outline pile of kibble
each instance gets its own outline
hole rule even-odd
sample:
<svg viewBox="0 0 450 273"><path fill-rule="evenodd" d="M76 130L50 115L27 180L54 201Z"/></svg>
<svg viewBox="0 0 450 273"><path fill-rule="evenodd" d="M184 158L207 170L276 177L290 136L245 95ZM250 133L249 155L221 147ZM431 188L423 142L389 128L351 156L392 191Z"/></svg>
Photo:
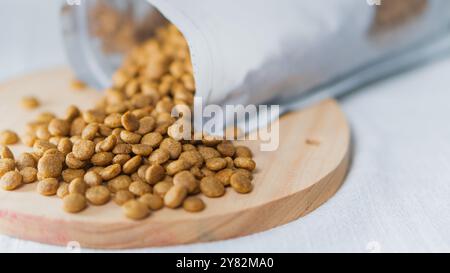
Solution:
<svg viewBox="0 0 450 273"><path fill-rule="evenodd" d="M63 210L74 214L85 209L88 204L97 206L107 204L111 199L122 207L125 215L132 219L145 219L152 210L158 210L165 206L174 209L182 206L189 213L204 210L205 204L200 197L215 198L224 196L226 186L231 186L236 192L244 194L252 190L252 173L256 165L248 148L243 146L234 146L232 142L212 137L204 137L199 140L179 140L175 130L171 129L176 120L171 115L172 108L180 104L192 107L195 89L191 62L187 44L180 32L171 24L157 30L155 37L136 48L128 55L123 64L113 77L113 87L104 91L105 95L92 110L82 111L77 106L70 106L63 118L47 112L39 114L35 120L29 123L25 135L20 139L24 144L33 148L32 152L21 154L16 160L8 145L19 142L19 137L12 130L0 132L0 181L2 189L13 190L24 184L37 182L37 191L44 196L58 195L63 201ZM39 107L39 102L30 96L22 100L22 106L29 108Z"/></svg>

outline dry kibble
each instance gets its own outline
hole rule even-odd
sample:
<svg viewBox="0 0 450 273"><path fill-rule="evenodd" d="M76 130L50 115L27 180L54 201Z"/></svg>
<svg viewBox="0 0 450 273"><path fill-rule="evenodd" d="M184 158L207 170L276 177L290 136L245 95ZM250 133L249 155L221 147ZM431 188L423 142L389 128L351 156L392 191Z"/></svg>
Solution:
<svg viewBox="0 0 450 273"><path fill-rule="evenodd" d="M142 161L142 157L138 155L136 155L136 156L132 158L125 163L122 168L123 173L127 174L131 174L137 171Z"/></svg>
<svg viewBox="0 0 450 273"><path fill-rule="evenodd" d="M75 157L80 160L89 160L93 155L95 151L95 143L89 140L82 140L84 139L77 141L73 146L73 150L72 152Z"/></svg>
<svg viewBox="0 0 450 273"><path fill-rule="evenodd" d="M213 176L217 173L213 171L206 167L202 167L204 168L201 168L201 171L204 177L211 176Z"/></svg>
<svg viewBox="0 0 450 273"><path fill-rule="evenodd" d="M149 193L146 193L139 198L139 202L143 203L143 204L147 205L148 208L152 210L157 210L161 209L164 205L164 200L158 195L153 194Z"/></svg>
<svg viewBox="0 0 450 273"><path fill-rule="evenodd" d="M69 183L62 182L64 183L60 183L59 187L58 187L56 195L60 198L62 199L63 198L69 194Z"/></svg>
<svg viewBox="0 0 450 273"><path fill-rule="evenodd" d="M200 147L199 145L198 150L202 156L205 161L212 158L216 158L221 156L221 154L215 149L211 147L201 146Z"/></svg>
<svg viewBox="0 0 450 273"><path fill-rule="evenodd" d="M197 179L200 179L204 177L204 175L200 168L195 166L191 168L190 171Z"/></svg>
<svg viewBox="0 0 450 273"><path fill-rule="evenodd" d="M33 146L33 151L39 156L43 156L44 154L47 150L56 148L56 145L44 140L36 140Z"/></svg>
<svg viewBox="0 0 450 273"><path fill-rule="evenodd" d="M233 157L235 153L235 149L234 145L230 142L224 142L219 144L218 144L216 148L220 152L222 156L229 157Z"/></svg>
<svg viewBox="0 0 450 273"><path fill-rule="evenodd" d="M21 106L25 109L29 110L37 108L40 104L39 100L35 97L31 96L26 96L21 99Z"/></svg>
<svg viewBox="0 0 450 273"><path fill-rule="evenodd" d="M28 147L33 147L34 144L37 139L35 135L31 134L27 133L29 134L26 134L21 137L21 141Z"/></svg>
<svg viewBox="0 0 450 273"><path fill-rule="evenodd" d="M251 172L246 169L234 169L234 172L237 173L243 174L245 176L249 179L252 180L253 178L253 176Z"/></svg>
<svg viewBox="0 0 450 273"><path fill-rule="evenodd" d="M150 133L149 133L143 136L141 140L141 144L145 144L150 146L153 148L155 148L159 146L163 139L163 137L160 133L154 132Z"/></svg>
<svg viewBox="0 0 450 273"><path fill-rule="evenodd" d="M42 112L44 113L40 113L36 118L36 121L44 123L46 123L48 124L51 120L55 118L55 115L53 113L49 112Z"/></svg>
<svg viewBox="0 0 450 273"><path fill-rule="evenodd" d="M198 212L204 210L205 206L204 202L199 198L197 197L189 197L185 199L183 203L183 207L186 211L191 212Z"/></svg>
<svg viewBox="0 0 450 273"><path fill-rule="evenodd" d="M112 151L115 154L128 154L132 152L132 146L129 144L121 143L123 144L117 144Z"/></svg>
<svg viewBox="0 0 450 273"><path fill-rule="evenodd" d="M196 150L188 150L190 151L186 151L182 152L179 158L180 159L184 160L187 162L192 166L201 167L203 164L204 160L201 154L201 153Z"/></svg>
<svg viewBox="0 0 450 273"><path fill-rule="evenodd" d="M169 163L166 168L167 174L172 176L182 171L190 169L191 165L187 162L181 159L174 161Z"/></svg>
<svg viewBox="0 0 450 273"><path fill-rule="evenodd" d="M32 167L26 167L21 170L20 169L20 174L21 174L23 179L22 180L24 184L26 184L33 183L37 181L37 169L36 169Z"/></svg>
<svg viewBox="0 0 450 273"><path fill-rule="evenodd" d="M51 148L53 149L50 149L46 151L45 152L43 156L43 157L48 156L52 156L56 157L59 161L64 162L65 160L65 155L57 150L56 148Z"/></svg>
<svg viewBox="0 0 450 273"><path fill-rule="evenodd" d="M135 115L130 112L126 112L121 118L121 122L123 127L128 131L132 132L138 130L140 125L139 120Z"/></svg>
<svg viewBox="0 0 450 273"><path fill-rule="evenodd" d="M108 127L113 129L122 127L122 123L121 121L122 115L118 113L112 113L105 118L104 123Z"/></svg>
<svg viewBox="0 0 450 273"><path fill-rule="evenodd" d="M225 169L224 169L216 173L215 176L224 186L229 186L230 184L230 179L234 172L232 169L227 169L229 168Z"/></svg>
<svg viewBox="0 0 450 273"><path fill-rule="evenodd" d="M151 153L151 154L149 157L149 162L152 164L163 164L167 162L170 158L170 155L168 151L163 149L158 149Z"/></svg>
<svg viewBox="0 0 450 273"><path fill-rule="evenodd" d="M76 193L70 193L63 198L63 208L66 212L73 213L77 213L85 209L86 207L86 199L82 194Z"/></svg>
<svg viewBox="0 0 450 273"><path fill-rule="evenodd" d="M21 170L27 167L37 168L37 164L33 156L29 153L22 153L19 157L16 162L17 168L19 170Z"/></svg>
<svg viewBox="0 0 450 273"><path fill-rule="evenodd" d="M131 156L128 154L118 154L114 156L113 160L113 164L118 164L122 166L131 159Z"/></svg>
<svg viewBox="0 0 450 273"><path fill-rule="evenodd" d="M52 136L48 129L46 125L39 126L36 130L35 134L38 139L45 140L50 140L50 139Z"/></svg>
<svg viewBox="0 0 450 273"><path fill-rule="evenodd" d="M241 168L251 171L255 170L256 164L251 158L245 157L238 157L234 159L234 164L237 168Z"/></svg>
<svg viewBox="0 0 450 273"><path fill-rule="evenodd" d="M248 158L252 158L252 154L251 150L247 147L243 146L237 146L235 149L235 157L241 157Z"/></svg>
<svg viewBox="0 0 450 273"><path fill-rule="evenodd" d="M37 191L42 195L46 196L50 196L55 195L59 186L59 183L57 179L55 178L47 178L38 182L37 187Z"/></svg>
<svg viewBox="0 0 450 273"><path fill-rule="evenodd" d="M161 149L168 151L171 159L177 159L180 155L182 151L182 147L181 143L171 138L165 138L161 143L159 147Z"/></svg>
<svg viewBox="0 0 450 273"><path fill-rule="evenodd" d="M14 159L14 155L8 147L4 145L0 145L0 159L6 159L4 158Z"/></svg>
<svg viewBox="0 0 450 273"><path fill-rule="evenodd" d="M114 196L114 201L117 205L121 206L128 201L134 199L134 194L130 192L127 190L119 190Z"/></svg>
<svg viewBox="0 0 450 273"><path fill-rule="evenodd" d="M166 181L162 181L153 186L153 193L158 195L163 198L165 195L169 190L174 185L173 182Z"/></svg>
<svg viewBox="0 0 450 273"><path fill-rule="evenodd" d="M130 177L126 175L121 175L113 179L108 182L108 187L111 192L114 193L118 192L122 190L128 190L129 187L131 183L132 182Z"/></svg>
<svg viewBox="0 0 450 273"><path fill-rule="evenodd" d="M65 136L69 135L70 131L70 125L66 120L58 119L54 118L49 124L48 126L48 130L52 136Z"/></svg>
<svg viewBox="0 0 450 273"><path fill-rule="evenodd" d="M70 131L70 135L73 136L81 136L82 132L83 132L84 128L86 125L86 123L82 117L78 117L74 119L71 125Z"/></svg>
<svg viewBox="0 0 450 273"><path fill-rule="evenodd" d="M183 186L179 185L173 185L175 186L171 187L164 197L164 204L168 207L173 209L179 207L182 203L186 197L188 193L187 189Z"/></svg>
<svg viewBox="0 0 450 273"><path fill-rule="evenodd" d="M195 192L199 185L198 186L198 181L191 172L187 171L183 171L178 173L174 176L173 181L174 185L179 185L183 186L187 189L189 194Z"/></svg>
<svg viewBox="0 0 450 273"><path fill-rule="evenodd" d="M62 167L62 162L60 158L58 156L54 155L45 155L39 160L38 165L38 172L40 177L45 178L57 178L61 175L63 166Z"/></svg>
<svg viewBox="0 0 450 273"><path fill-rule="evenodd" d="M86 164L86 162L78 159L79 158L76 158L72 151L71 153L67 154L66 159L65 157L65 162L67 166L67 167L75 169L83 168Z"/></svg>
<svg viewBox="0 0 450 273"><path fill-rule="evenodd" d="M120 134L120 139L126 143L131 144L136 144L140 143L142 136L139 134L131 132L124 130L122 130Z"/></svg>
<svg viewBox="0 0 450 273"><path fill-rule="evenodd" d="M141 196L147 193L151 193L152 191L152 189L150 185L144 182L139 181L135 181L130 184L129 189L130 192L137 196Z"/></svg>
<svg viewBox="0 0 450 273"><path fill-rule="evenodd" d="M69 138L62 138L59 142L57 146L58 151L59 151L65 155L69 154L72 150L73 145Z"/></svg>
<svg viewBox="0 0 450 273"><path fill-rule="evenodd" d="M19 139L18 135L14 132L10 130L5 130L0 132L0 144L3 145L12 145L18 143Z"/></svg>
<svg viewBox="0 0 450 273"><path fill-rule="evenodd" d="M144 117L139 120L139 129L135 132L141 135L144 135L149 133L153 130L154 130L156 126L156 122L154 118L152 117Z"/></svg>
<svg viewBox="0 0 450 273"><path fill-rule="evenodd" d="M75 179L78 178L83 178L85 174L85 170L83 169L66 169L62 171L62 175L63 181L69 183Z"/></svg>
<svg viewBox="0 0 450 273"><path fill-rule="evenodd" d="M110 180L116 177L120 174L122 170L121 165L117 164L113 164L103 169L100 174L103 180Z"/></svg>
<svg viewBox="0 0 450 273"><path fill-rule="evenodd" d="M83 111L82 116L83 118L86 123L103 123L104 119L105 119L106 115L105 113L99 110L89 110L84 112Z"/></svg>
<svg viewBox="0 0 450 273"><path fill-rule="evenodd" d="M113 150L117 143L117 137L114 135L110 135L97 145L99 145L100 152L108 152L112 150Z"/></svg>
<svg viewBox="0 0 450 273"><path fill-rule="evenodd" d="M80 111L77 106L71 105L66 110L66 112L65 119L70 122L76 121L74 120L80 116Z"/></svg>
<svg viewBox="0 0 450 273"><path fill-rule="evenodd" d="M85 140L93 140L97 134L99 130L99 124L95 123L90 123L92 124L89 124L83 129L81 137Z"/></svg>
<svg viewBox="0 0 450 273"><path fill-rule="evenodd" d="M206 164L207 168L208 168L213 171L218 171L224 169L227 165L227 161L223 158L212 158L207 160L206 159Z"/></svg>
<svg viewBox="0 0 450 273"><path fill-rule="evenodd" d="M98 166L107 166L111 164L113 160L114 156L114 154L110 152L101 152L93 155L90 160L93 165Z"/></svg>
<svg viewBox="0 0 450 273"><path fill-rule="evenodd" d="M149 156L153 150L153 149L150 145L142 144L134 144L136 145L132 145L132 152L137 155L144 156Z"/></svg>
<svg viewBox="0 0 450 273"><path fill-rule="evenodd" d="M219 197L224 195L225 191L224 185L214 176L208 176L204 178L203 178L200 183L200 189L202 193L208 197L213 197L211 198Z"/></svg>
<svg viewBox="0 0 450 273"><path fill-rule="evenodd" d="M86 190L86 198L91 204L96 205L103 205L109 202L111 194L107 187L103 186L94 186Z"/></svg>
<svg viewBox="0 0 450 273"><path fill-rule="evenodd" d="M84 180L88 186L92 187L95 186L101 185L103 181L101 176L95 171L88 171L84 176Z"/></svg>
<svg viewBox="0 0 450 273"><path fill-rule="evenodd" d="M83 194L85 193L87 189L87 185L83 179L81 178L76 178L69 183L69 192L72 193L76 193Z"/></svg>
<svg viewBox="0 0 450 273"><path fill-rule="evenodd" d="M145 181L151 185L153 185L160 181L164 178L165 174L165 169L161 166L156 164L149 167L148 167L145 173Z"/></svg>
<svg viewBox="0 0 450 273"><path fill-rule="evenodd" d="M129 200L122 206L125 216L131 219L136 220L140 220L147 217L149 215L150 211L146 204L143 203L136 200Z"/></svg>
<svg viewBox="0 0 450 273"><path fill-rule="evenodd" d="M16 170L15 169L16 162L12 159L6 158L4 159L0 159L0 177L1 177L8 172Z"/></svg>
<svg viewBox="0 0 450 273"><path fill-rule="evenodd" d="M0 183L1 187L5 190L10 191L17 189L18 187L22 185L22 183L23 179L21 174L17 171L8 171L10 172L6 172L0 179Z"/></svg>
<svg viewBox="0 0 450 273"><path fill-rule="evenodd" d="M251 181L248 177L241 173L236 173L232 175L230 179L230 184L236 192L244 194L251 192L253 188Z"/></svg>

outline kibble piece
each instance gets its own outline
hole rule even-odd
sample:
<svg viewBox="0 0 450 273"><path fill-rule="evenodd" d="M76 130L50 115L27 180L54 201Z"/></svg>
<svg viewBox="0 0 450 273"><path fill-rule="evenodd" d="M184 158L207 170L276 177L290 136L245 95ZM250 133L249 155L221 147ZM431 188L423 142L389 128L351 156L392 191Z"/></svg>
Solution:
<svg viewBox="0 0 450 273"><path fill-rule="evenodd" d="M136 200L129 200L122 206L125 216L131 219L136 220L140 220L147 217L149 215L150 211L146 204L140 202Z"/></svg>
<svg viewBox="0 0 450 273"><path fill-rule="evenodd" d="M154 148L158 147L163 140L163 136L160 133L154 132L150 133L149 133L143 136L141 140L141 144L145 144L150 146L153 148Z"/></svg>
<svg viewBox="0 0 450 273"><path fill-rule="evenodd" d="M190 151L186 151L182 152L179 158L180 159L184 160L187 162L192 166L201 167L203 164L204 160L201 154L201 153L196 150L188 150Z"/></svg>
<svg viewBox="0 0 450 273"><path fill-rule="evenodd" d="M107 126L112 129L118 128L122 127L122 123L121 121L122 115L118 113L112 113L105 118L104 123Z"/></svg>
<svg viewBox="0 0 450 273"><path fill-rule="evenodd" d="M164 203L163 199L159 196L154 194L149 193L145 193L147 194L142 195L139 199L140 202L147 205L148 208L152 210L157 210L161 209L164 205Z"/></svg>
<svg viewBox="0 0 450 273"><path fill-rule="evenodd" d="M212 197L213 198L223 196L225 193L225 189L222 183L214 176L208 176L204 178L203 178L200 183L200 189L202 193L208 197Z"/></svg>
<svg viewBox="0 0 450 273"><path fill-rule="evenodd" d="M24 109L28 109L29 110L37 108L40 104L39 100L35 97L31 96L26 96L21 99L21 105Z"/></svg>
<svg viewBox="0 0 450 273"><path fill-rule="evenodd" d="M140 141L142 136L139 134L127 131L126 130L122 130L120 134L120 139L126 143L131 144L138 144Z"/></svg>
<svg viewBox="0 0 450 273"><path fill-rule="evenodd" d="M151 185L153 185L160 181L164 178L165 174L165 169L161 166L156 164L149 167L148 167L145 173L145 181Z"/></svg>
<svg viewBox="0 0 450 273"><path fill-rule="evenodd" d="M122 166L131 159L131 156L128 154L118 154L114 156L113 160L113 164L120 164Z"/></svg>
<svg viewBox="0 0 450 273"><path fill-rule="evenodd" d="M251 158L245 157L238 157L234 159L234 164L237 168L241 168L251 171L255 170L256 164Z"/></svg>
<svg viewBox="0 0 450 273"><path fill-rule="evenodd" d="M86 198L91 204L96 205L103 205L110 201L110 192L107 187L103 186L93 186L86 191Z"/></svg>
<svg viewBox="0 0 450 273"><path fill-rule="evenodd" d="M131 183L132 182L130 177L126 175L121 175L109 181L108 182L108 187L111 192L114 193L118 192L122 190L128 190L129 187Z"/></svg>
<svg viewBox="0 0 450 273"><path fill-rule="evenodd" d="M52 136L52 135L49 131L46 125L42 125L37 128L35 134L37 138L43 140L47 140L49 141Z"/></svg>
<svg viewBox="0 0 450 273"><path fill-rule="evenodd" d="M242 169L238 168L239 169L235 169L234 172L236 173L240 173L244 175L249 179L252 180L253 178L253 176L251 172L246 169Z"/></svg>
<svg viewBox="0 0 450 273"><path fill-rule="evenodd" d="M56 148L56 145L53 144L48 141L42 140L36 140L33 146L33 151L39 156L43 156L44 154L47 150Z"/></svg>
<svg viewBox="0 0 450 273"><path fill-rule="evenodd" d="M83 178L85 173L85 170L83 169L66 169L62 171L62 177L65 182L69 183L75 179L78 178Z"/></svg>
<svg viewBox="0 0 450 273"><path fill-rule="evenodd" d="M127 174L131 174L137 171L142 161L142 157L138 155L136 155L125 163L122 168L123 173Z"/></svg>
<svg viewBox="0 0 450 273"><path fill-rule="evenodd" d="M66 212L73 213L77 213L85 209L86 207L86 199L82 194L76 193L70 193L63 198L63 208Z"/></svg>
<svg viewBox="0 0 450 273"><path fill-rule="evenodd" d="M214 171L218 171L224 169L227 165L227 161L223 158L213 158L206 160L206 167L211 170Z"/></svg>
<svg viewBox="0 0 450 273"><path fill-rule="evenodd" d="M77 118L80 116L80 111L77 106L71 105L66 109L66 113L65 118L68 122L72 122Z"/></svg>
<svg viewBox="0 0 450 273"><path fill-rule="evenodd" d="M183 186L179 185L173 185L175 186L171 187L164 197L164 204L168 207L173 209L179 207L182 203L186 197L188 193L187 189Z"/></svg>
<svg viewBox="0 0 450 273"><path fill-rule="evenodd" d="M183 203L183 207L186 211L191 212L198 212L204 210L205 206L204 202L199 198L197 197L189 197L185 199Z"/></svg>
<svg viewBox="0 0 450 273"><path fill-rule="evenodd" d="M71 153L67 154L65 161L67 167L74 169L79 169L84 167L86 163L85 161L80 160L77 158L75 156L72 151Z"/></svg>
<svg viewBox="0 0 450 273"><path fill-rule="evenodd" d="M107 137L111 135L112 133L112 129L103 124L100 124L99 127L99 134L104 137Z"/></svg>
<svg viewBox="0 0 450 273"><path fill-rule="evenodd" d="M69 135L70 131L70 125L66 120L58 119L54 119L49 123L48 127L48 131L54 136L65 136Z"/></svg>
<svg viewBox="0 0 450 273"><path fill-rule="evenodd" d="M99 142L99 148L101 152L108 152L112 150L116 146L117 142L117 138L115 135L111 135L104 139L100 144Z"/></svg>
<svg viewBox="0 0 450 273"><path fill-rule="evenodd" d="M63 198L69 194L69 183L62 182L64 183L60 183L59 187L58 187L56 195L60 198L62 199Z"/></svg>
<svg viewBox="0 0 450 273"><path fill-rule="evenodd" d="M199 145L198 150L204 159L205 161L212 158L216 158L221 156L221 154L215 149L211 147L201 146L200 147Z"/></svg>
<svg viewBox="0 0 450 273"><path fill-rule="evenodd" d="M121 206L128 201L134 199L134 194L130 192L127 190L121 190L117 192L116 193L114 196L114 201L117 205Z"/></svg>
<svg viewBox="0 0 450 273"><path fill-rule="evenodd" d="M72 152L75 157L80 160L89 160L93 155L95 151L95 143L89 140L82 140L84 139L77 141L73 146L73 150Z"/></svg>
<svg viewBox="0 0 450 273"><path fill-rule="evenodd" d="M183 186L187 189L189 194L193 193L198 187L199 182L198 181L191 172L187 171L183 171L178 173L174 176L173 181L174 185L179 185Z"/></svg>
<svg viewBox="0 0 450 273"><path fill-rule="evenodd" d="M15 169L15 165L16 165L14 160L12 159L6 158L4 159L0 159L0 177L1 177L8 172L16 170Z"/></svg>
<svg viewBox="0 0 450 273"><path fill-rule="evenodd" d="M232 169L227 169L229 168L225 169L224 169L216 173L215 176L224 186L229 186L230 184L230 179L234 172Z"/></svg>
<svg viewBox="0 0 450 273"><path fill-rule="evenodd" d="M217 145L217 150L223 155L221 156L229 157L233 157L235 153L235 149L234 145L230 142L226 141L228 142L223 142Z"/></svg>
<svg viewBox="0 0 450 273"><path fill-rule="evenodd" d="M37 169L36 169L32 167L26 167L20 170L20 174L21 174L23 179L22 180L24 184L26 184L33 183L37 181Z"/></svg>
<svg viewBox="0 0 450 273"><path fill-rule="evenodd" d="M194 167L191 168L190 171L197 179L200 179L204 177L204 175L199 167L194 166Z"/></svg>
<svg viewBox="0 0 450 273"><path fill-rule="evenodd" d="M85 193L87 189L87 185L83 179L81 178L76 178L69 183L69 192L72 193L76 193L83 194Z"/></svg>
<svg viewBox="0 0 450 273"><path fill-rule="evenodd" d="M59 151L65 155L66 155L72 151L73 145L69 138L62 138L59 142L57 146L58 151Z"/></svg>
<svg viewBox="0 0 450 273"><path fill-rule="evenodd" d="M213 171L206 167L202 167L204 168L201 168L201 171L204 177L210 176L214 176L216 173L217 172Z"/></svg>
<svg viewBox="0 0 450 273"><path fill-rule="evenodd" d="M132 145L132 152L137 155L144 156L149 156L153 150L153 149L150 145L142 144L134 144L136 145Z"/></svg>
<svg viewBox="0 0 450 273"><path fill-rule="evenodd" d="M81 137L86 140L93 140L97 134L99 130L99 124L95 123L90 123L92 124L89 124L83 129Z"/></svg>
<svg viewBox="0 0 450 273"><path fill-rule="evenodd" d="M136 181L135 181L130 184L129 189L130 192L137 196L141 196L147 193L151 193L152 191L152 189L150 185L144 182Z"/></svg>
<svg viewBox="0 0 450 273"><path fill-rule="evenodd" d="M236 192L244 194L251 192L253 188L251 181L248 177L241 173L236 173L232 175L230 179L230 184Z"/></svg>
<svg viewBox="0 0 450 273"><path fill-rule="evenodd" d="M101 185L103 181L101 176L95 171L88 171L84 176L84 180L88 186L92 187L95 186Z"/></svg>
<svg viewBox="0 0 450 273"><path fill-rule="evenodd" d="M48 150L44 153L43 157L48 156L52 156L56 157L59 161L64 162L65 160L65 155L57 150L56 148L53 148Z"/></svg>
<svg viewBox="0 0 450 273"><path fill-rule="evenodd" d="M113 160L114 154L109 152L101 152L93 155L91 159L91 163L96 166L107 166L111 164Z"/></svg>
<svg viewBox="0 0 450 273"><path fill-rule="evenodd" d="M3 145L12 145L18 143L19 139L18 135L14 132L10 130L5 130L0 132L0 144Z"/></svg>
<svg viewBox="0 0 450 273"><path fill-rule="evenodd" d="M238 157L252 158L252 156L253 156L251 151L248 147L242 146L238 146L236 147L235 148L235 155L236 159Z"/></svg>
<svg viewBox="0 0 450 273"><path fill-rule="evenodd" d="M0 159L6 159L4 158L14 159L14 155L8 147L4 145L0 145Z"/></svg>
<svg viewBox="0 0 450 273"><path fill-rule="evenodd" d="M62 163L59 157L55 155L46 155L41 158L38 163L38 172L41 178L57 178L61 175L62 169Z"/></svg>
<svg viewBox="0 0 450 273"><path fill-rule="evenodd" d="M86 123L82 117L76 117L72 122L70 131L70 135L73 136L81 136L82 132L83 132L84 128L86 125Z"/></svg>
<svg viewBox="0 0 450 273"><path fill-rule="evenodd" d="M162 181L153 186L153 193L158 195L163 198L164 198L165 195L169 190L174 185L173 182L167 181Z"/></svg>
<svg viewBox="0 0 450 273"><path fill-rule="evenodd" d="M46 123L48 124L51 120L55 118L55 115L53 113L49 112L42 112L44 113L40 113L36 118L36 121Z"/></svg>
<svg viewBox="0 0 450 273"><path fill-rule="evenodd" d="M96 109L94 110L89 110L82 113L82 116L85 122L88 123L103 123L104 119L105 119L106 115L103 111Z"/></svg>
<svg viewBox="0 0 450 273"><path fill-rule="evenodd" d="M10 172L6 172L0 179L0 183L1 187L5 190L10 191L17 189L22 183L22 175L17 171L8 171Z"/></svg>
<svg viewBox="0 0 450 273"><path fill-rule="evenodd" d="M191 165L187 162L181 159L177 160L176 160L168 164L166 168L167 174L172 176L182 171L190 169Z"/></svg>
<svg viewBox="0 0 450 273"><path fill-rule="evenodd" d="M139 129L135 132L141 135L144 135L149 133L154 130L156 126L156 122L154 118L152 117L144 117L139 120Z"/></svg>
<svg viewBox="0 0 450 273"><path fill-rule="evenodd" d="M123 144L117 144L112 151L115 154L128 154L132 152L132 146L129 144L121 143Z"/></svg>
<svg viewBox="0 0 450 273"><path fill-rule="evenodd" d="M180 155L182 151L182 147L181 143L171 138L165 138L161 143L159 147L160 149L167 150L169 153L171 159L177 159Z"/></svg>
<svg viewBox="0 0 450 273"><path fill-rule="evenodd" d="M37 191L42 195L46 196L50 196L55 195L58 189L59 185L59 183L57 179L55 178L47 178L38 182L37 187Z"/></svg>
<svg viewBox="0 0 450 273"><path fill-rule="evenodd" d="M28 147L33 147L34 144L37 139L33 134L28 133L26 134L21 137L21 141Z"/></svg>
<svg viewBox="0 0 450 273"><path fill-rule="evenodd" d="M158 149L151 153L151 154L149 157L149 162L153 164L163 164L167 162L170 158L170 155L168 151L163 149Z"/></svg>
<svg viewBox="0 0 450 273"><path fill-rule="evenodd" d="M138 130L140 125L139 122L138 118L133 114L130 112L126 112L121 118L121 122L123 127L128 131L132 132Z"/></svg>
<svg viewBox="0 0 450 273"><path fill-rule="evenodd" d="M149 167L149 165L148 165L144 164L146 165L141 165L138 170L137 173L139 177L145 181L145 173Z"/></svg>
<svg viewBox="0 0 450 273"><path fill-rule="evenodd" d="M120 174L122 170L121 165L117 164L113 164L103 169L100 174L103 180L110 180L116 177Z"/></svg>

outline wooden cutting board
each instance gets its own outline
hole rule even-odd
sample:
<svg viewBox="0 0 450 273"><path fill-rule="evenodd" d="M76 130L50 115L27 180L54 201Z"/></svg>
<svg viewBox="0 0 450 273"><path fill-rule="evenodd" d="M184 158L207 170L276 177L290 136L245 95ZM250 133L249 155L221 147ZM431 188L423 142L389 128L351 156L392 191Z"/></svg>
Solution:
<svg viewBox="0 0 450 273"><path fill-rule="evenodd" d="M280 120L280 146L275 152L260 152L257 140L246 142L254 151L257 170L254 179L254 191L246 195L239 195L229 188L223 198L213 199L202 197L207 206L203 212L195 214L186 212L181 209L173 210L165 208L152 214L148 219L141 221L127 220L122 214L121 208L112 202L102 207L91 206L81 213L73 215L63 212L61 200L56 197L44 197L35 192L36 184L27 185L13 192L7 192L0 189L0 232L14 237L57 245L66 245L70 242L78 242L82 247L99 248L134 248L152 246L160 246L219 240L246 235L266 230L292 221L311 212L333 196L343 182L349 165L350 131L346 118L335 101L328 100L307 109L285 115ZM24 132L25 124L40 112L50 110L62 116L66 107L73 103L87 109L100 96L100 92L92 90L72 91L69 85L72 75L67 67L34 73L0 84L0 130L11 128L20 134ZM22 96L36 95L42 101L42 107L30 112L19 107ZM11 147L17 156L21 152L31 150L19 144Z"/></svg>

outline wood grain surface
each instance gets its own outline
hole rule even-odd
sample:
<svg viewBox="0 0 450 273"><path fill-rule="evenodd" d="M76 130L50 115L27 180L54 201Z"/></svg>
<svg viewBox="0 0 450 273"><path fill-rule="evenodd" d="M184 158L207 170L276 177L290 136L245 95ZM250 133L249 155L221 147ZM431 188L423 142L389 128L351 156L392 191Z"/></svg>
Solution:
<svg viewBox="0 0 450 273"><path fill-rule="evenodd" d="M169 245L218 240L246 235L266 230L293 220L309 213L329 199L338 190L344 179L349 165L350 131L346 119L335 100L328 100L300 112L290 113L280 119L280 146L275 152L260 152L258 140L244 143L253 149L258 168L255 175L253 193L246 195L240 195L229 189L223 198L213 199L203 198L208 207L201 213L193 214L180 210L162 209L143 221L134 221L124 218L121 209L112 202L105 206L97 207L91 206L80 214L73 215L62 212L61 201L56 197L44 197L35 192L36 184L27 185L13 192L0 191L0 232L11 236L50 244L65 245L71 241L78 241L82 247L107 248L131 248ZM63 68L39 72L0 84L0 130L11 128L23 134L26 122L32 119L38 112L47 111L63 114L66 107L73 103L88 109L101 94L93 90L74 91L70 89L69 83L72 76L68 69ZM24 95L36 95L42 101L42 108L29 112L19 107L20 100ZM16 154L30 149L20 145L16 145L11 147Z"/></svg>

